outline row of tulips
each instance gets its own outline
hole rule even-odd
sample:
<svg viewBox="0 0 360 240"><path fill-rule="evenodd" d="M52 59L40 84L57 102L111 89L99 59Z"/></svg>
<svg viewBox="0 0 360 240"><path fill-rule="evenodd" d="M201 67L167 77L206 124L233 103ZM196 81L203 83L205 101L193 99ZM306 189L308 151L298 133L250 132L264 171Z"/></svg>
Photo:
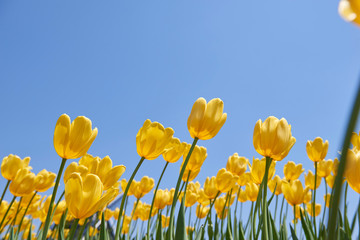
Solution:
<svg viewBox="0 0 360 240"><path fill-rule="evenodd" d="M88 239L92 238L99 239L188 239L216 239L221 236L230 239L258 239L261 233L262 239L288 239L286 218L288 210L283 210L286 199L286 209L291 205L294 219L290 226L292 239L304 237L308 239L324 239L328 238L324 220L328 215L324 206L322 216L320 216L322 206L316 200L316 190L324 179L326 192L323 205L331 208L333 195L328 190L328 186L333 189L339 166L339 160L325 160L329 143L318 137L306 143L306 151L310 160L314 162L314 173L310 170L304 174L304 185L299 179L304 170L301 163L288 161L283 168L284 177L274 176L276 163L286 157L296 141L291 132L291 127L286 120L270 116L264 121L260 120L255 124L253 142L255 149L263 158L253 158L251 162L247 158L234 153L216 176L208 177L203 185L194 181L207 157L207 148L197 145L199 140L208 140L216 136L226 121L227 114L223 112L223 102L219 99L213 99L207 103L205 99L199 98L193 105L187 124L191 136L194 140L192 144L185 143L174 137L173 129L164 127L159 123L146 120L136 136L136 145L140 160L128 181L120 178L126 169L122 164L114 166L109 156L101 158L87 153L98 132L89 119L80 115L73 121L65 114L60 116L56 124L54 134L54 146L57 154L63 159L57 175L42 169L36 176L29 165L30 158L22 158L11 154L3 159L1 166L1 174L7 181L0 202L0 233L4 238L15 239L19 237L26 239ZM360 138L359 134L353 133L351 140L353 147L347 151L347 166L342 182L360 194ZM145 159L154 160L161 155L165 161L164 168L156 184L153 178L144 175L139 181L133 180ZM175 189L159 189L159 185L169 164L178 161L182 156L183 160ZM349 224L345 211L343 218L345 222L336 224L337 234L351 238L356 218ZM242 209L238 214L238 205L242 206L247 203L251 205L248 217L244 218ZM56 197L61 176L66 188L60 197ZM140 200L149 192L153 192L151 204ZM136 199L130 212L126 210L131 195ZM8 188L13 197L10 202L3 200ZM47 191L52 186L54 192L49 196L42 196L38 193ZM111 210L110 205L116 199L121 201L116 209ZM35 232L34 219L39 219L41 223ZM80 158L78 162L72 162L65 168L67 160ZM278 211L278 199L282 195L281 211ZM270 204L275 196L274 210L270 211ZM191 209L196 204L195 217L191 215ZM300 219L302 228L297 231L296 227ZM188 211L188 225L185 217ZM279 213L279 223L275 222ZM175 207L179 201L181 207ZM175 218L175 209L179 212ZM142 222L141 226L137 225L138 221Z"/></svg>

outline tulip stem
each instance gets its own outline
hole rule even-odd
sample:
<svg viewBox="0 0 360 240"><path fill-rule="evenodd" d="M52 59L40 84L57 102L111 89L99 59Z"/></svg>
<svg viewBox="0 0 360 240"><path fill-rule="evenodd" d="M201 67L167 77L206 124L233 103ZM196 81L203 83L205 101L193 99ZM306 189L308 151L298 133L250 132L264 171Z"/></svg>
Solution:
<svg viewBox="0 0 360 240"><path fill-rule="evenodd" d="M132 220L134 216L136 210L139 202L140 200L140 199L139 197L136 201L134 208L133 208L129 224L129 229L127 238L128 240L130 239L130 235L132 235L131 232L132 229L131 228ZM124 224L125 218L123 218L123 222L122 225Z"/></svg>
<svg viewBox="0 0 360 240"><path fill-rule="evenodd" d="M86 219L82 226L81 226L79 234L77 239L80 240L81 240L81 238L83 234L88 221L90 217L86 218Z"/></svg>
<svg viewBox="0 0 360 240"><path fill-rule="evenodd" d="M21 203L23 199L23 197L21 197L19 202L18 203L17 209L13 220L11 224L12 226L15 225L16 220L17 216L18 215L20 210L22 209L21 204Z"/></svg>
<svg viewBox="0 0 360 240"><path fill-rule="evenodd" d="M138 170L145 159L145 157L141 157L141 158L135 169L132 174L128 182L122 197L121 206L120 204L119 214L117 222L115 237L115 240L118 240L120 235L120 220L122 216L125 200L126 197L130 187L131 183L133 180Z"/></svg>
<svg viewBox="0 0 360 240"><path fill-rule="evenodd" d="M275 207L274 218L274 222L276 222L277 209L278 205L278 195L276 195L275 199L276 197Z"/></svg>
<svg viewBox="0 0 360 240"><path fill-rule="evenodd" d="M78 225L79 219L78 218L74 219L74 220L71 225L71 228L69 234L68 239L74 239L74 234L75 236L76 229ZM46 234L45 235L46 237Z"/></svg>
<svg viewBox="0 0 360 240"><path fill-rule="evenodd" d="M65 193L65 191L63 191L58 200L56 204L57 206L59 204L61 200Z"/></svg>
<svg viewBox="0 0 360 240"><path fill-rule="evenodd" d="M282 201L280 212L279 226L280 225L281 226L282 215L284 203L285 197L284 199L284 195Z"/></svg>
<svg viewBox="0 0 360 240"><path fill-rule="evenodd" d="M43 230L43 233L46 233L42 235L42 240L46 240L46 234L48 231L50 224L50 219L52 215L54 202L59 184L64 167L67 159L63 158L56 178L56 183L55 183L49 207Z"/></svg>
<svg viewBox="0 0 360 240"><path fill-rule="evenodd" d="M30 207L31 204L33 200L37 193L37 191L35 191L27 206L23 215L19 224L17 232L19 232L19 231L21 228L22 223L24 218L25 217L29 207Z"/></svg>
<svg viewBox="0 0 360 240"><path fill-rule="evenodd" d="M266 157L266 165L265 172L263 180L263 198L262 196L263 204L263 210L262 214L263 220L263 239L268 240L268 232L267 215L268 211L267 200L267 190L268 174L269 170L272 160L270 157Z"/></svg>
<svg viewBox="0 0 360 240"><path fill-rule="evenodd" d="M168 239L172 240L173 236L173 220L175 208L177 200L177 199L174 197L178 195L179 189L181 182L183 176L187 165L189 161L191 155L199 138L195 137L182 167L178 178L174 194L174 196L170 212L170 218L169 223L170 221L169 230L169 235Z"/></svg>
<svg viewBox="0 0 360 240"><path fill-rule="evenodd" d="M342 185L343 177L346 165L347 157L347 152L350 146L350 141L352 133L355 128L357 122L358 114L360 110L360 85L359 83L355 100L353 104L346 131L343 141L343 143L338 171L332 191L333 192L331 202L331 208L329 208L329 217L327 227L328 232L327 236L329 236L329 240L332 240L336 238L335 230L336 228L338 213L338 209L340 201Z"/></svg>
<svg viewBox="0 0 360 240"><path fill-rule="evenodd" d="M316 215L315 206L316 196L317 180L317 175L318 165L317 167L318 162L315 162L315 173L314 186L314 190L313 194L314 193L312 205L313 220L314 228L315 239L317 239L317 234L316 219Z"/></svg>
<svg viewBox="0 0 360 240"><path fill-rule="evenodd" d="M6 185L3 191L0 201L0 207L2 202L2 201L4 197L8 187L11 181L12 180L8 180Z"/></svg>
<svg viewBox="0 0 360 240"><path fill-rule="evenodd" d="M5 220L7 215L11 208L11 207L13 204L16 198L16 196L14 196L9 205L7 210L4 215L0 224L0 231L1 233L3 229L1 228Z"/></svg>
<svg viewBox="0 0 360 240"><path fill-rule="evenodd" d="M169 163L170 162L166 162L166 163L159 178L158 182L156 186L152 200L151 207L150 205L150 210L148 219L147 228L147 239L150 239L150 223L152 212L153 207L155 200L156 195L161 181L165 171Z"/></svg>
<svg viewBox="0 0 360 240"><path fill-rule="evenodd" d="M294 205L294 213L293 211L294 215L294 231L296 237L296 224L297 226L296 221L296 205Z"/></svg>
<svg viewBox="0 0 360 240"><path fill-rule="evenodd" d="M324 178L325 184L325 203L323 211L322 221L321 226L322 227L324 226L324 222L326 211L326 206L328 195L327 197L328 192L326 178Z"/></svg>
<svg viewBox="0 0 360 240"><path fill-rule="evenodd" d="M205 229L209 216L209 214L211 214L211 210L217 198L220 194L222 192L218 191L215 197L211 203L210 204L210 209L207 215L205 220L204 227ZM210 216L211 219L211 215Z"/></svg>

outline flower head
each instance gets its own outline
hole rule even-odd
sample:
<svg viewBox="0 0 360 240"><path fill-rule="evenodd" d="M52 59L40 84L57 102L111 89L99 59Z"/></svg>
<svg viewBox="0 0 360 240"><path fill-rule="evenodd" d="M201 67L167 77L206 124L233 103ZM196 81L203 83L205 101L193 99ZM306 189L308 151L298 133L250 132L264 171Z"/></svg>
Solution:
<svg viewBox="0 0 360 240"><path fill-rule="evenodd" d="M327 140L326 139L325 143L321 137L317 137L312 141L307 141L306 147L306 151L309 158L311 160L314 162L318 162L324 160L326 156L328 149L329 144Z"/></svg>
<svg viewBox="0 0 360 240"><path fill-rule="evenodd" d="M283 169L284 174L285 178L289 181L293 180L298 179L302 172L304 172L304 169L302 168L302 164L294 164L296 163L292 161L288 161L290 162L286 163Z"/></svg>
<svg viewBox="0 0 360 240"><path fill-rule="evenodd" d="M30 158L31 157L26 157L23 159L16 155L11 154L3 158L1 165L1 173L4 178L8 180L13 180L15 177L18 171L19 170L25 168L29 170L33 169L29 166Z"/></svg>

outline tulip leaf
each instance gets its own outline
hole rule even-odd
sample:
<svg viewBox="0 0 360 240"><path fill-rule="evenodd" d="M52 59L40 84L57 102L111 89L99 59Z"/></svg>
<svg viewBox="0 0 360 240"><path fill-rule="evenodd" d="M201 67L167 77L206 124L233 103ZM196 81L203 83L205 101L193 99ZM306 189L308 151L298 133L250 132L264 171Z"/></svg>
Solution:
<svg viewBox="0 0 360 240"><path fill-rule="evenodd" d="M58 230L59 231L58 234L58 240L63 240L65 239L64 230L66 218L67 213L68 209L66 209L66 210L62 215L59 223Z"/></svg>
<svg viewBox="0 0 360 240"><path fill-rule="evenodd" d="M245 240L245 234L242 223L240 220L239 225L239 229L238 227L239 231L239 238L237 239L242 240ZM238 238L234 238L236 239Z"/></svg>
<svg viewBox="0 0 360 240"><path fill-rule="evenodd" d="M31 240L32 238L32 222L30 222L29 230L29 234L28 235L27 240Z"/></svg>
<svg viewBox="0 0 360 240"><path fill-rule="evenodd" d="M158 224L156 235L156 240L163 240L162 227L162 221L161 217L162 218L161 214L158 214L158 221L156 222L158 222L157 226Z"/></svg>
<svg viewBox="0 0 360 240"><path fill-rule="evenodd" d="M272 239L274 240L278 240L279 238L278 233L276 228L275 223L271 215L270 216L270 211L269 213L269 223L270 227L269 228L269 232L272 233L268 236L272 236Z"/></svg>
<svg viewBox="0 0 360 240"><path fill-rule="evenodd" d="M275 192L277 187L277 183L276 182L274 190L269 200L268 201L268 205L269 207L275 195Z"/></svg>
<svg viewBox="0 0 360 240"><path fill-rule="evenodd" d="M100 233L100 239L102 240L106 240L107 238L106 232L105 221L104 216L104 212L102 212L101 218Z"/></svg>
<svg viewBox="0 0 360 240"><path fill-rule="evenodd" d="M298 240L298 239L294 230L292 226L291 227L291 223L290 225L289 223L292 237L293 240Z"/></svg>
<svg viewBox="0 0 360 240"><path fill-rule="evenodd" d="M194 240L203 240L204 238L204 236L205 230L203 225L201 225L201 226L198 233L197 234L196 239Z"/></svg>
<svg viewBox="0 0 360 240"><path fill-rule="evenodd" d="M15 240L14 231L13 227L11 227L10 230L9 236L9 240Z"/></svg>
<svg viewBox="0 0 360 240"><path fill-rule="evenodd" d="M233 230L233 235L234 239L238 239L238 235L237 230L238 230L237 225L237 219L235 213L234 215Z"/></svg>
<svg viewBox="0 0 360 240"><path fill-rule="evenodd" d="M208 222L209 222L207 227L208 231L207 230L208 234L208 238L209 240L213 239L214 234L212 221L211 218L211 214L210 214L206 217L208 218Z"/></svg>
<svg viewBox="0 0 360 240"><path fill-rule="evenodd" d="M306 237L306 239L312 240L314 239L313 235L310 230L311 228L308 223L305 219L303 214L301 210L300 213L301 222L304 233Z"/></svg>
<svg viewBox="0 0 360 240"><path fill-rule="evenodd" d="M214 238L212 239L218 239L219 237L219 226L218 222L216 218L216 215L215 217L215 223Z"/></svg>
<svg viewBox="0 0 360 240"><path fill-rule="evenodd" d="M185 200L184 198L181 202L181 203L177 220L176 227L175 240L186 240L187 238L186 230L185 219L185 213L184 204Z"/></svg>

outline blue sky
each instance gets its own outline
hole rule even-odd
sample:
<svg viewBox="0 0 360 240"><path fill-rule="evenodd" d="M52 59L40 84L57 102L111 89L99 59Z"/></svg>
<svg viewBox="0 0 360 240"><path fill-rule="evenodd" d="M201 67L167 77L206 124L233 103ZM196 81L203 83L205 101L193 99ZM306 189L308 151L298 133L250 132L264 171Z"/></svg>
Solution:
<svg viewBox="0 0 360 240"><path fill-rule="evenodd" d="M312 162L306 157L305 142L319 136L330 141L328 158L334 158L340 148L345 125L358 83L360 64L360 29L342 20L337 13L338 0L273 1L201 1L79 1L38 1L0 1L0 87L2 94L0 128L0 152L3 157L11 153L22 157L31 156L31 164L36 173L45 168L56 173L61 162L52 145L54 127L58 117L65 112L73 119L80 115L88 116L99 130L98 136L90 149L89 153L103 157L109 154L115 165L123 164L128 168L123 177L129 178L139 159L136 150L135 137L138 130L147 118L174 129L176 137L188 142L192 141L187 130L186 122L194 101L201 96L208 99L220 97L224 102L228 118L224 126L214 139L198 142L208 148L208 156L197 179L200 183L226 165L227 158L235 152L250 159L254 156L259 157L252 145L252 133L256 121L273 115L279 118L285 117L292 126L292 132L297 141L287 158L278 164L277 173L282 177L282 166L290 160L303 164L305 169L313 169ZM161 159L146 161L135 179L140 179L144 174L157 179L165 162ZM174 187L180 163L169 165L162 187ZM5 186L5 179L0 179L0 187Z"/></svg>

